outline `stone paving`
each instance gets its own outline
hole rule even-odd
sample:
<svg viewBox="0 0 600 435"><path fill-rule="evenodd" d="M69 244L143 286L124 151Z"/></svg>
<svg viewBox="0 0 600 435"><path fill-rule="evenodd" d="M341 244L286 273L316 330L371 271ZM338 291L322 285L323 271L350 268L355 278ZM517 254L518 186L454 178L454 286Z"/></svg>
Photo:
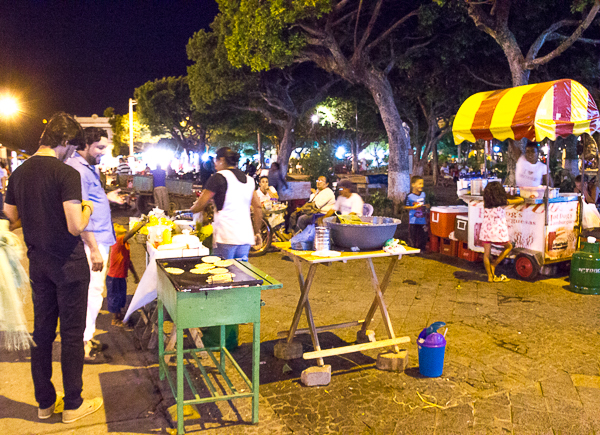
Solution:
<svg viewBox="0 0 600 435"><path fill-rule="evenodd" d="M253 264L283 281L283 289L264 291L261 329L260 424L250 425L251 404L249 399L198 406L199 418L186 420L186 432L210 434L600 434L600 297L579 295L568 291L565 277L543 278L531 284L514 279L507 283L486 283L482 263L474 264L436 254L404 257L395 272L385 296L396 335L410 335L409 366L404 373L383 372L374 368L378 350L326 358L324 363L332 365L332 380L328 386L308 388L300 384L300 372L316 362L303 360L281 361L272 356L278 332L288 330L299 293L293 263L281 260L276 252L252 260ZM0 434L74 433L168 433L175 427L167 410L175 403L166 381L159 381L156 352L135 350L132 333L111 327L108 312L100 313L101 339L107 342L114 362L105 366L86 366L84 373L84 395L102 394L107 402L105 410L75 425L64 425L52 419L46 423L37 422L27 355L0 355ZM373 296L365 261L320 266L309 298L317 326L363 319ZM448 343L443 377L432 379L421 377L418 370L416 335L427 325L436 320L448 323ZM356 340L356 327L320 334L322 349L352 343ZM232 353L249 374L251 325L240 325L240 347ZM141 245L132 246L137 270L144 270ZM379 312L372 325L378 339L386 338ZM310 337L300 336L305 351L313 350ZM387 261L375 260L376 271L382 276ZM514 278L507 265L502 272ZM55 375L61 375L55 362ZM307 327L303 318L299 327Z"/></svg>

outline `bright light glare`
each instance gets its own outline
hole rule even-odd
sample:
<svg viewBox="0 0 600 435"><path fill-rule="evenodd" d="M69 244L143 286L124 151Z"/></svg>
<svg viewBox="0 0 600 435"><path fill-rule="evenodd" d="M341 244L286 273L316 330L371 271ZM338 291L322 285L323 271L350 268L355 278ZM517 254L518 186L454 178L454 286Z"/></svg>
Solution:
<svg viewBox="0 0 600 435"><path fill-rule="evenodd" d="M15 115L19 110L18 104L15 98L9 96L5 96L0 98L0 114L5 117L11 117Z"/></svg>
<svg viewBox="0 0 600 435"><path fill-rule="evenodd" d="M346 151L345 147L341 146L340 145L337 149L335 154L336 158L341 159L343 159L346 153Z"/></svg>
<svg viewBox="0 0 600 435"><path fill-rule="evenodd" d="M201 159L204 163L205 162L209 160L209 154L206 152L202 154Z"/></svg>
<svg viewBox="0 0 600 435"><path fill-rule="evenodd" d="M542 148L542 151L545 153L543 154L547 154L549 149L547 145L544 145Z"/></svg>
<svg viewBox="0 0 600 435"><path fill-rule="evenodd" d="M314 123L317 123L319 120L319 115L315 114L314 113L311 117L311 121Z"/></svg>
<svg viewBox="0 0 600 435"><path fill-rule="evenodd" d="M149 164L152 169L156 169L156 165L161 165L161 169L166 169L169 162L173 160L174 156L173 151L167 149L159 148L152 148L145 152L144 161Z"/></svg>
<svg viewBox="0 0 600 435"><path fill-rule="evenodd" d="M500 147L498 146L494 146L493 148L494 152L498 153L499 151L500 153Z"/></svg>

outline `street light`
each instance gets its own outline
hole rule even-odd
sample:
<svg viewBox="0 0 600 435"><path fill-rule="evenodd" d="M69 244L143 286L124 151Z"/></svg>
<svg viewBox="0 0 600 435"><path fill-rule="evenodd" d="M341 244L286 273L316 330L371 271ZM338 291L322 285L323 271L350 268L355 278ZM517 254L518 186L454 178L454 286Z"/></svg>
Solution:
<svg viewBox="0 0 600 435"><path fill-rule="evenodd" d="M14 97L8 96L4 96L0 98L0 115L6 118L10 118L19 112L19 107L17 101Z"/></svg>
<svg viewBox="0 0 600 435"><path fill-rule="evenodd" d="M311 121L314 123L317 123L319 120L319 115L315 114L314 113L311 117Z"/></svg>

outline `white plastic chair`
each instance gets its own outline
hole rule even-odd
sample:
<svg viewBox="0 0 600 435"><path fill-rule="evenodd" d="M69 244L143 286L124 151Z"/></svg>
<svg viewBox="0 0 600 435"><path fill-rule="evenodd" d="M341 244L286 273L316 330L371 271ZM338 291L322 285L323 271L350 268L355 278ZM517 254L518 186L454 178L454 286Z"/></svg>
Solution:
<svg viewBox="0 0 600 435"><path fill-rule="evenodd" d="M366 202L363 206L363 215L364 217L368 217L372 216L374 209L372 205L367 203Z"/></svg>

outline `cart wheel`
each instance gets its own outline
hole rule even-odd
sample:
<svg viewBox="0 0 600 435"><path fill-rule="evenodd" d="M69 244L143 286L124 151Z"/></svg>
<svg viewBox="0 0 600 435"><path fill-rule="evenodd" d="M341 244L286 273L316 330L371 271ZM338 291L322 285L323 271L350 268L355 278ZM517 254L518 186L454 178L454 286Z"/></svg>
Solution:
<svg viewBox="0 0 600 435"><path fill-rule="evenodd" d="M169 208L168 215L171 216L175 214L175 211L181 209L181 208L177 199L170 199L169 204Z"/></svg>
<svg viewBox="0 0 600 435"><path fill-rule="evenodd" d="M254 257L261 256L267 253L271 245L272 241L272 229L268 222L264 218L262 221L261 230L262 244L260 247L256 247L252 246L249 253L249 256Z"/></svg>
<svg viewBox="0 0 600 435"><path fill-rule="evenodd" d="M532 281L536 278L540 270L540 267L536 259L529 255L525 254L519 254L515 260L515 271L517 275L521 278L525 280Z"/></svg>

